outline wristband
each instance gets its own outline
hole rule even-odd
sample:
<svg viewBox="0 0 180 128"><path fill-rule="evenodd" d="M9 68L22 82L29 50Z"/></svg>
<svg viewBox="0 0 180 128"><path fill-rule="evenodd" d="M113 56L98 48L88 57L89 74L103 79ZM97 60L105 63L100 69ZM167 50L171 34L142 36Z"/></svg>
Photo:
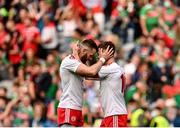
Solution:
<svg viewBox="0 0 180 128"><path fill-rule="evenodd" d="M102 61L103 65L104 64L106 60L104 60L106 59L102 57L98 60Z"/></svg>

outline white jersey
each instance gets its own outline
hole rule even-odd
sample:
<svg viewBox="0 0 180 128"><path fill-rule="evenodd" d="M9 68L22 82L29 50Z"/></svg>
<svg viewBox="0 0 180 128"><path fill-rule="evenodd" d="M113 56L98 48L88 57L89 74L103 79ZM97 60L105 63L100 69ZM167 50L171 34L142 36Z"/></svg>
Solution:
<svg viewBox="0 0 180 128"><path fill-rule="evenodd" d="M125 79L123 78L124 72L123 68L121 67L116 63L112 63L112 64L105 66L102 67L98 74L100 78L100 98L103 110L105 114L105 117L112 116L112 115L116 115L127 114L127 112L124 97L124 86Z"/></svg>
<svg viewBox="0 0 180 128"><path fill-rule="evenodd" d="M83 90L83 78L77 74L75 73L78 67L81 63L81 62L77 60L71 55L70 55L66 57L65 57L61 64L60 69L61 82L63 93L62 91L62 96L61 96L59 105L58 107L64 108L68 108L77 110L81 110L82 108Z"/></svg>

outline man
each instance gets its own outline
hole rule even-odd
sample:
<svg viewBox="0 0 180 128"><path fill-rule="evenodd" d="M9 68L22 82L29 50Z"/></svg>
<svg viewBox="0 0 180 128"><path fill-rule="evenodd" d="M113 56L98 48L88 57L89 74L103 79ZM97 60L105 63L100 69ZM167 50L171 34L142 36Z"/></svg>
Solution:
<svg viewBox="0 0 180 128"><path fill-rule="evenodd" d="M60 73L62 85L62 94L58 108L58 125L64 127L74 126L79 127L83 126L82 111L83 87L83 77L81 76L93 76L98 73L98 72L102 66L105 62L107 60L110 58L113 52L112 49L107 48L106 50L102 51L102 49L99 50L99 58L100 58L97 63L91 66L84 65L88 60L92 60L93 56L97 51L97 46L93 40L89 39L88 39L83 41L83 42L78 44L77 49L70 55L66 57L65 58L62 62L60 68Z"/></svg>
<svg viewBox="0 0 180 128"><path fill-rule="evenodd" d="M124 97L125 84L125 80L124 71L122 67L121 67L116 63L115 62L114 56L112 57L106 61L105 65L103 66L102 67L99 72L98 75L100 79L100 97L103 110L105 115L103 121L102 119L101 127L126 127L127 125L127 112ZM101 44L100 44L99 48L106 50L108 46L114 51L113 54L115 53L115 47L113 43L108 41Z"/></svg>

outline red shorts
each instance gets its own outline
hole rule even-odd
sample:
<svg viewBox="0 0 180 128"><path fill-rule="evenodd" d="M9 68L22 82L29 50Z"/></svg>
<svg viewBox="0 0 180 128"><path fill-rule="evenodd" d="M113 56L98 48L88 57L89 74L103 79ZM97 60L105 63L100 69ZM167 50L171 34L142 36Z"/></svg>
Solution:
<svg viewBox="0 0 180 128"><path fill-rule="evenodd" d="M123 115L115 115L106 117L102 120L100 128L101 127L126 127L127 125L127 115L125 114Z"/></svg>
<svg viewBox="0 0 180 128"><path fill-rule="evenodd" d="M58 108L57 112L58 116L58 125L66 124L64 123L70 124L77 127L82 127L83 125L82 111L78 110L71 109L67 108Z"/></svg>

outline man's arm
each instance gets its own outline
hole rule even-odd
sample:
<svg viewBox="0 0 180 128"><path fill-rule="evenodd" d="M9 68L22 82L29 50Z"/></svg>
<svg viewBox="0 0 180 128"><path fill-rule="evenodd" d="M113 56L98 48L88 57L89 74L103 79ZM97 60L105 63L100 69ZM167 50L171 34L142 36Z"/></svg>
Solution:
<svg viewBox="0 0 180 128"><path fill-rule="evenodd" d="M88 66L84 64L83 63L79 65L76 71L77 74L84 76L95 76L101 68L103 64L103 63L100 59L98 62L91 66Z"/></svg>

